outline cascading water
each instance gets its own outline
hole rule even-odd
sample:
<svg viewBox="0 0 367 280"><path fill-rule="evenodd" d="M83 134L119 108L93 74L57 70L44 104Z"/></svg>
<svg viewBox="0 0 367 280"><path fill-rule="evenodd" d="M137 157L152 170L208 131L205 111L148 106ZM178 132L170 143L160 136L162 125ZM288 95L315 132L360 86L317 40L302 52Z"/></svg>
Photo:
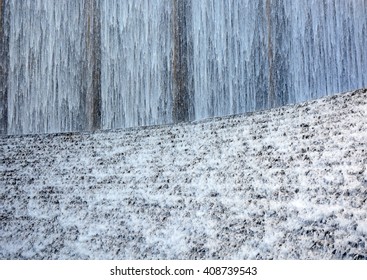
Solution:
<svg viewBox="0 0 367 280"><path fill-rule="evenodd" d="M103 129L170 123L265 109L367 86L367 54L364 49L367 44L367 2L363 0L322 0L302 1L280 0L245 1L141 0L61 0L1 0L0 53L0 134L16 134Z"/></svg>
<svg viewBox="0 0 367 280"><path fill-rule="evenodd" d="M193 75L195 79L194 87L195 97L195 114L198 119L213 116L231 114L269 108L286 104L293 103L366 86L367 80L367 58L365 48L367 41L367 2L362 0L306 1L281 0L275 1L212 1L192 1L194 46L193 51L194 70Z"/></svg>
<svg viewBox="0 0 367 280"><path fill-rule="evenodd" d="M84 53L86 48L83 38L85 34L84 23L84 1L59 1L28 0L24 1L9 1L10 15L9 54L10 63L8 78L8 134L19 134L79 130L83 129L85 119L81 116L85 110L81 94L84 70Z"/></svg>
<svg viewBox="0 0 367 280"><path fill-rule="evenodd" d="M8 4L0 0L0 135L7 134L8 120L8 83L9 57L9 27L9 11Z"/></svg>
<svg viewBox="0 0 367 280"><path fill-rule="evenodd" d="M171 0L156 1L118 0L103 0L101 6L102 32L102 120L103 128L127 127L143 125L150 125L172 122L172 99L171 95L172 89L172 35Z"/></svg>

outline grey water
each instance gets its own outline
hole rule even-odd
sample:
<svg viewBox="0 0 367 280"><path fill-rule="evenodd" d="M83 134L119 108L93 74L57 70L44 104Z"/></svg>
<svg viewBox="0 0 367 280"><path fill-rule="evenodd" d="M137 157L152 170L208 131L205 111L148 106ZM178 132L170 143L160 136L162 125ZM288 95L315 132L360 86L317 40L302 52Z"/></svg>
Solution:
<svg viewBox="0 0 367 280"><path fill-rule="evenodd" d="M201 0L21 0L0 0L0 134L19 134L107 129L172 123L261 110L299 102L367 86L367 0L262 0L258 1L244 0Z"/></svg>

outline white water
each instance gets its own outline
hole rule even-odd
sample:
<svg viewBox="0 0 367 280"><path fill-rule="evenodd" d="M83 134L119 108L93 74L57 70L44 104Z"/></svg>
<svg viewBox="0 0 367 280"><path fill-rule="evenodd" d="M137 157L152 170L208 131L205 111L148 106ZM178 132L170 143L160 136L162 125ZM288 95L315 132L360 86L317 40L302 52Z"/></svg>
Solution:
<svg viewBox="0 0 367 280"><path fill-rule="evenodd" d="M157 1L117 0L103 0L101 9L102 19L102 113L103 128L128 127L142 125L149 125L172 122L171 104L172 80L172 63L171 4L170 0Z"/></svg>
<svg viewBox="0 0 367 280"><path fill-rule="evenodd" d="M267 8L267 1L192 1L194 46L195 112L197 119L213 116L232 114L302 101L366 86L367 53L365 49L367 45L367 2L362 0L308 1L269 1L270 5ZM271 78L273 82L273 98L271 94ZM270 78L270 67L274 68ZM268 55L271 48L272 58Z"/></svg>
<svg viewBox="0 0 367 280"><path fill-rule="evenodd" d="M20 134L42 132L51 132L77 130L83 127L79 122L81 113L80 90L83 53L85 47L81 39L83 34L83 13L84 1L76 1L72 0L64 1L28 0L26 1L9 1L11 10L10 23L10 46L9 50L10 62L8 104L8 110L9 134Z"/></svg>
<svg viewBox="0 0 367 280"><path fill-rule="evenodd" d="M365 50L367 41L367 4L366 0L258 1L194 1L186 0L187 10L186 20L178 23L185 26L185 44L183 53L188 65L186 80L190 93L188 120L192 120L257 110L288 104L367 86L367 54ZM10 16L7 125L9 134L88 130L90 126L86 124L90 115L88 102L91 80L95 78L90 70L88 37L96 35L88 33L90 21L85 0L27 0L23 1L5 0L9 4ZM124 0L94 0L100 3L100 14L101 56L100 67L101 125L102 129L169 123L173 122L174 68L174 17L172 1Z"/></svg>

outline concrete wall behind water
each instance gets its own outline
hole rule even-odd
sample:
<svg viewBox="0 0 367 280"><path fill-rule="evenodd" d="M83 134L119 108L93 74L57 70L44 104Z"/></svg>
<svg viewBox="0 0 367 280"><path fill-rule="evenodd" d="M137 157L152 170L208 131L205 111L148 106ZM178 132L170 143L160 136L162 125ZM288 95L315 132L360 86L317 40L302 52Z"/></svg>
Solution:
<svg viewBox="0 0 367 280"><path fill-rule="evenodd" d="M19 134L66 131L78 131L171 123L266 109L367 86L367 56L364 50L367 43L367 5L365 0L300 1L283 0L241 1L195 1L143 0L109 1L105 0L51 1L42 0L30 1L2 0L1 22L10 23L1 26L1 63L2 71L0 91L0 134Z"/></svg>

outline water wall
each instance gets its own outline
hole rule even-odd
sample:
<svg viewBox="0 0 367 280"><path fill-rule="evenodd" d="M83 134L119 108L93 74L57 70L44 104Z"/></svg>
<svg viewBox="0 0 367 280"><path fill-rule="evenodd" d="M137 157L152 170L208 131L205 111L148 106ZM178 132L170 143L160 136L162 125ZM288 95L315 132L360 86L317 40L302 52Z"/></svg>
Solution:
<svg viewBox="0 0 367 280"><path fill-rule="evenodd" d="M154 1L138 1L134 0L120 1L103 0L101 5L102 39L102 120L103 128L128 127L172 122L172 92L173 60L172 55L173 51L172 30L172 0Z"/></svg>
<svg viewBox="0 0 367 280"><path fill-rule="evenodd" d="M104 0L52 0L1 0L0 39L0 134L17 134L104 129L171 123L260 110L303 101L367 86L367 56L365 50L367 43L367 2L363 0L317 0L307 1L275 0L247 1L137 0L116 1Z"/></svg>
<svg viewBox="0 0 367 280"><path fill-rule="evenodd" d="M93 17L93 1L30 1L8 1L10 12L9 48L8 53L9 60L8 79L8 134L85 130L90 130L93 126L93 104L95 98L93 89L94 75L94 62L95 43L93 42L100 31L94 26Z"/></svg>
<svg viewBox="0 0 367 280"><path fill-rule="evenodd" d="M9 10L6 6L7 4L1 0L0 3L0 135L7 134L7 128L8 122L7 118L8 114L8 99L7 101L8 93L8 84L7 82L8 78L9 62L9 58L8 54L9 50L8 33L9 35Z"/></svg>
<svg viewBox="0 0 367 280"><path fill-rule="evenodd" d="M267 1L192 1L193 50L194 72L193 70L195 99L194 105L196 118L204 118L209 116L224 115L275 107L286 104L295 103L362 86L367 83L367 76L364 70L367 66L367 57L363 47L366 43L367 21L367 1L346 1L342 0L318 1L265 0Z"/></svg>

